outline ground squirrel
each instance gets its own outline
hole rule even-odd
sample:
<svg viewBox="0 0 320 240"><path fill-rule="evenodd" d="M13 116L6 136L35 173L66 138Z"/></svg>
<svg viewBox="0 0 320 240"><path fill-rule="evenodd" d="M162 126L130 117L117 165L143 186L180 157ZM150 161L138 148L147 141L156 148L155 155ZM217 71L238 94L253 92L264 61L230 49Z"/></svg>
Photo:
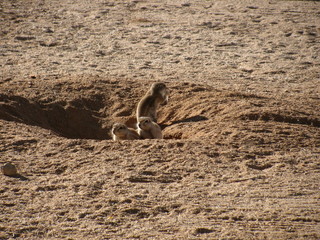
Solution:
<svg viewBox="0 0 320 240"><path fill-rule="evenodd" d="M160 104L167 104L168 100L168 95L169 91L164 83L153 83L151 87L146 94L140 101L138 104L136 114L137 120L138 122L140 117L150 117L152 121L157 122L157 108L158 108Z"/></svg>
<svg viewBox="0 0 320 240"><path fill-rule="evenodd" d="M138 132L141 138L144 139L163 139L163 135L160 126L156 123L149 117L140 117L137 124L138 128Z"/></svg>
<svg viewBox="0 0 320 240"><path fill-rule="evenodd" d="M120 123L115 123L112 128L111 132L113 140L131 140L140 139L140 137L136 130L129 128L125 125Z"/></svg>

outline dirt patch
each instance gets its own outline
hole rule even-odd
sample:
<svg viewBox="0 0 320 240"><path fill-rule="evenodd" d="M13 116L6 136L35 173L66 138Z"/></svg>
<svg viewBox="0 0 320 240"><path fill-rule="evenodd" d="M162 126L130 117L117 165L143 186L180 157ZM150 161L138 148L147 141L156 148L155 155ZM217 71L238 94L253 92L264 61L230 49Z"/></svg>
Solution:
<svg viewBox="0 0 320 240"><path fill-rule="evenodd" d="M0 8L0 164L11 163L18 167L15 177L0 175L0 239L256 239L319 239L319 181L320 129L319 42L319 1L202 1L89 1L43 1L1 0ZM160 107L159 120L165 139L157 140L111 141L110 128L115 121L135 127L135 106L152 83L157 81L165 82L170 90L169 104Z"/></svg>

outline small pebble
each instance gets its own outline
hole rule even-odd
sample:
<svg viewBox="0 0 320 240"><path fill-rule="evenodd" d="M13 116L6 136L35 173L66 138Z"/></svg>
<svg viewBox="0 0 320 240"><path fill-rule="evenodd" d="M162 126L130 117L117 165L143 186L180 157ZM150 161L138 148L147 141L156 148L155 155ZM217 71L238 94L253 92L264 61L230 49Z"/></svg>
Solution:
<svg viewBox="0 0 320 240"><path fill-rule="evenodd" d="M5 163L7 164L4 164L1 168L2 173L7 176L15 176L17 175L17 171L16 166L10 163Z"/></svg>

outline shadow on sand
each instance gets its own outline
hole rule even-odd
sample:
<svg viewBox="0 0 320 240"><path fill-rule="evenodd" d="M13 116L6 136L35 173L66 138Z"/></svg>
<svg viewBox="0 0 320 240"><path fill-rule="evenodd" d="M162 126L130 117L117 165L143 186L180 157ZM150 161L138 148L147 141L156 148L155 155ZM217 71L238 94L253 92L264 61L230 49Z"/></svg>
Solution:
<svg viewBox="0 0 320 240"><path fill-rule="evenodd" d="M204 116L199 115L195 115L197 116L194 116L187 118L175 121L174 121L170 124L160 124L161 128L163 129L170 126L181 123L192 122L196 122L208 120L208 118Z"/></svg>

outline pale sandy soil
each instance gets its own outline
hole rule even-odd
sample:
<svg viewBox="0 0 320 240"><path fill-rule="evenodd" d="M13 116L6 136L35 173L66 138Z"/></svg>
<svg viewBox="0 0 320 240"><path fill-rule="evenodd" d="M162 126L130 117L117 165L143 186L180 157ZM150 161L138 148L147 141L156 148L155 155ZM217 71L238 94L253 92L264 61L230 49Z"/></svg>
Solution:
<svg viewBox="0 0 320 240"><path fill-rule="evenodd" d="M320 239L320 1L172 1L126 1L0 0L0 164L11 162L17 166L20 175L15 177L0 175L0 239ZM159 120L165 139L112 142L110 132L113 122L122 122L134 127L135 106L151 84L158 81L165 82L170 90L169 104L160 107Z"/></svg>

